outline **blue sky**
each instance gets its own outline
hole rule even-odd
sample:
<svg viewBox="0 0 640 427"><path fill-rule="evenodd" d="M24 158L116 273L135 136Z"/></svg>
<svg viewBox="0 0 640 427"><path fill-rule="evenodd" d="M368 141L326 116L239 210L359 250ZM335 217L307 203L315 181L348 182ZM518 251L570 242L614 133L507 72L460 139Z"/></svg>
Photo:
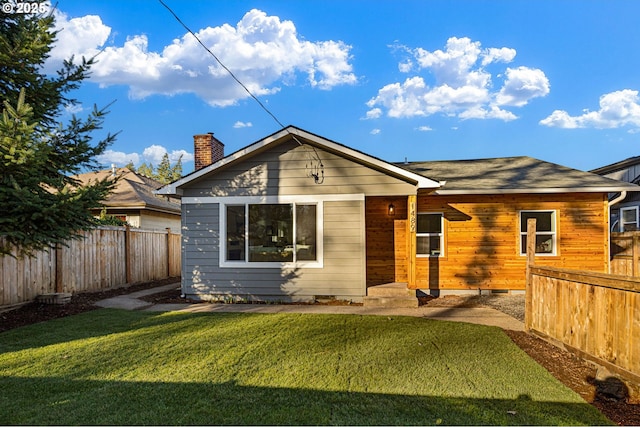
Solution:
<svg viewBox="0 0 640 427"><path fill-rule="evenodd" d="M296 126L388 161L448 160L526 155L584 170L588 170L640 154L640 1L385 1L381 0L279 1L192 1L164 0L179 17L260 100L283 124ZM166 151L174 158L183 153L184 173L192 171L193 134L212 132L222 141L228 154L280 129L279 125L230 78L158 0L58 0L59 39L47 66L52 70L63 57L100 54L91 78L74 94L82 103L74 112L80 117L93 107L111 104L104 128L121 134L101 161L108 164L157 162Z"/></svg>

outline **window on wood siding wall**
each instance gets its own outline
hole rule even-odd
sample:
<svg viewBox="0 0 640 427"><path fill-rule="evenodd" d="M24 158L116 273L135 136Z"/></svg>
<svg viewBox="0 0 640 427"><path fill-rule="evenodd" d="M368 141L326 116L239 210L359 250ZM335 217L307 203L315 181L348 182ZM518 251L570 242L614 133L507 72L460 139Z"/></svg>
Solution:
<svg viewBox="0 0 640 427"><path fill-rule="evenodd" d="M521 241L520 254L526 256L527 240L527 220L531 218L536 218L536 239L535 250L536 254L545 255L556 255L556 211L520 211L520 229Z"/></svg>
<svg viewBox="0 0 640 427"><path fill-rule="evenodd" d="M442 213L417 213L416 250L417 255L426 256L444 256L444 244L443 221L443 217Z"/></svg>

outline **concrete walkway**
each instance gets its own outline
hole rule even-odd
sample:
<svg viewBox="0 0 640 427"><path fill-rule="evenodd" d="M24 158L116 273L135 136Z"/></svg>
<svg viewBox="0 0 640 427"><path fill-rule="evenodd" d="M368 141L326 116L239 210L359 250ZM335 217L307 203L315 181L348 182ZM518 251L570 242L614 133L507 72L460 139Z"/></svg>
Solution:
<svg viewBox="0 0 640 427"><path fill-rule="evenodd" d="M433 307L421 306L417 308L390 308L368 307L357 305L342 306L291 304L245 304L195 303L155 304L144 301L138 298L178 288L180 283L175 283L102 300L95 304L101 307L160 312L172 311L192 313L226 312L231 313L299 313L322 314L342 314L396 316L409 316L440 320L463 322L499 327L503 329L518 331L524 331L524 324L516 319L495 309L485 307L469 308L447 307Z"/></svg>

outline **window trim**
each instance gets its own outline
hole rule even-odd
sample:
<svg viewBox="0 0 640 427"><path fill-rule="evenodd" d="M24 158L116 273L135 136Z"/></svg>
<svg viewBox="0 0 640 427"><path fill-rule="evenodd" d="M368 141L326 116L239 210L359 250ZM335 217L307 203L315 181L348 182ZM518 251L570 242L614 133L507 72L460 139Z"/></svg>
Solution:
<svg viewBox="0 0 640 427"><path fill-rule="evenodd" d="M416 258L443 258L446 256L445 233L445 221L444 212L439 212L423 211L421 212L417 212L416 217L416 222L419 215L431 214L432 215L440 215L441 225L441 229L440 233L419 233L416 225ZM426 254L422 254L417 252L417 241L418 237L428 237L437 236L440 235L440 245L441 249L439 255Z"/></svg>
<svg viewBox="0 0 640 427"><path fill-rule="evenodd" d="M264 197L237 197L219 198L219 268L277 268L281 269L292 268L324 268L324 262L323 256L324 252L323 236L324 226L324 199L306 196L296 197L268 196ZM295 205L316 205L316 260L291 261L283 262L249 262L248 238L249 227L247 214L249 205L258 205L260 204L289 204L293 206L294 231L296 227L295 216ZM245 206L245 260L226 260L227 248L227 206L241 206Z"/></svg>
<svg viewBox="0 0 640 427"><path fill-rule="evenodd" d="M536 252L534 256L540 256L549 257L558 256L558 234L557 211L556 209L523 209L518 212L518 241L520 256L526 256L526 247L523 248L522 243L522 236L526 237L527 233L526 231L522 232L522 214L526 213L547 212L553 214L551 219L553 227L551 231L536 231L536 235L545 235L552 234L553 249L551 253L540 253Z"/></svg>
<svg viewBox="0 0 640 427"><path fill-rule="evenodd" d="M624 232L624 226L627 224L631 224L635 223L637 229L640 229L640 224L639 211L638 206L629 206L625 207L621 207L618 222L620 232ZM624 211L635 211L635 221L631 222L624 222Z"/></svg>

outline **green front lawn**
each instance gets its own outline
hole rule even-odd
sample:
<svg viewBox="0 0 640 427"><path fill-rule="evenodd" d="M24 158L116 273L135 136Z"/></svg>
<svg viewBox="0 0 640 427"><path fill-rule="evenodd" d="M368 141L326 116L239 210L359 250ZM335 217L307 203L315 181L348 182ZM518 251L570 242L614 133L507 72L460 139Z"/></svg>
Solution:
<svg viewBox="0 0 640 427"><path fill-rule="evenodd" d="M526 355L498 328L414 318L342 315L254 314L193 314L134 312L104 309L0 333L0 424L285 424L392 425L479 424L506 425L606 424L610 422Z"/></svg>

